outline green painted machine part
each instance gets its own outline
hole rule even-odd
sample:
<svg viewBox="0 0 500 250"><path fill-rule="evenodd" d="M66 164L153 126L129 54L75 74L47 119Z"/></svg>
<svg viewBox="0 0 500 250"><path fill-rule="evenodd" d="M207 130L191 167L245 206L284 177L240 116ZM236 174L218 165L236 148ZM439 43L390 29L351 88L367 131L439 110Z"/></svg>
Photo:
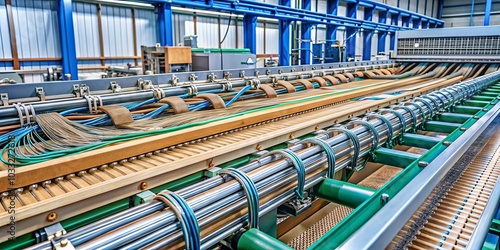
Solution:
<svg viewBox="0 0 500 250"><path fill-rule="evenodd" d="M422 168L418 164L418 162L431 162L448 147L442 143L438 143L419 158L405 168L394 178L379 189L367 200L359 206L331 230L324 235L308 248L312 250L335 249L357 230L381 208L384 204L380 202L380 198L384 193L389 197L393 197L417 175L421 172ZM465 129L470 128L478 119L474 119L483 116L490 107L498 103L498 93L491 97L489 104L482 108L476 107L470 107L477 111L475 113L459 112L473 115L475 115L460 126L462 127L456 129L441 141L446 141L453 142L464 133ZM470 111L469 106L463 106L465 110ZM494 86L500 86L498 83ZM453 110L458 113L457 109ZM478 94L483 96L483 93Z"/></svg>
<svg viewBox="0 0 500 250"><path fill-rule="evenodd" d="M439 116L438 120L443 122L458 123L462 124L472 117L473 115L466 114L452 113L441 113ZM490 99L491 101L491 98Z"/></svg>
<svg viewBox="0 0 500 250"><path fill-rule="evenodd" d="M355 208L361 204L369 198L375 193L375 190L347 182L342 181L334 179L329 179L327 178L320 184L315 188L315 195L320 198L335 203L353 208Z"/></svg>
<svg viewBox="0 0 500 250"><path fill-rule="evenodd" d="M413 147L417 147L426 149L430 149L436 145L437 144L441 142L441 140L435 137L417 134L404 134L403 137L404 145Z"/></svg>
<svg viewBox="0 0 500 250"><path fill-rule="evenodd" d="M237 250L294 250L284 243L275 238L264 233L257 229L253 228L242 234L238 241L237 246Z"/></svg>
<svg viewBox="0 0 500 250"><path fill-rule="evenodd" d="M462 125L461 123L442 122L440 121L428 121L427 123L426 121L425 129L428 131L438 132L447 133L451 133Z"/></svg>
<svg viewBox="0 0 500 250"><path fill-rule="evenodd" d="M418 154L403 151L390 149L386 148L379 148L379 149L375 151L375 162L398 167L403 168L407 167L408 166L413 162L419 158L421 156Z"/></svg>
<svg viewBox="0 0 500 250"><path fill-rule="evenodd" d="M454 112L464 114L468 114L473 115L475 114L483 108L479 107L474 107L461 105L457 105L453 107Z"/></svg>

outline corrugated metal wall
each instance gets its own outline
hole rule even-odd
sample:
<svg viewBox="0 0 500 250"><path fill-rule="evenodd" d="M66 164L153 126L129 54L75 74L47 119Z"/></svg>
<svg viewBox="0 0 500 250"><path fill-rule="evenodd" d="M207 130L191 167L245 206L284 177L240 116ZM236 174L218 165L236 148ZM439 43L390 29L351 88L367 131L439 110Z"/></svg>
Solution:
<svg viewBox="0 0 500 250"><path fill-rule="evenodd" d="M472 7L472 0L462 0L464 1L456 2L451 1L449 2L445 1L443 9L443 18L442 18L445 22L445 27L460 27L469 26L471 9ZM482 26L484 22L485 0L475 0L473 20L472 21L472 26ZM500 2L496 1L493 1L490 19L490 25L500 25Z"/></svg>
<svg viewBox="0 0 500 250"><path fill-rule="evenodd" d="M152 46L159 42L158 36L157 19L154 10L135 9L135 21L136 29L137 49L139 56L141 51L140 47L143 45L148 46Z"/></svg>
<svg viewBox="0 0 500 250"><path fill-rule="evenodd" d="M5 2L4 0L0 0L0 58L12 58L12 53L11 49L10 36L7 16L7 12ZM12 63L10 62L1 62L0 60L0 70L11 70L12 68Z"/></svg>
<svg viewBox="0 0 500 250"><path fill-rule="evenodd" d="M56 5L55 0L12 0L12 10L14 18L14 28L16 32L16 37L17 49L19 58L50 58L51 60L40 62L21 61L20 70L42 70L51 67L60 67L61 64L59 60L61 56L59 40L59 35ZM33 74L24 76L25 82L38 82L43 80L42 74Z"/></svg>
<svg viewBox="0 0 500 250"><path fill-rule="evenodd" d="M236 48L237 46L237 36L235 18L231 18L231 22L229 24L229 18L221 18L221 38L220 36L221 42L223 39L223 43L221 45L222 48ZM226 33L227 30L227 35Z"/></svg>
<svg viewBox="0 0 500 250"><path fill-rule="evenodd" d="M76 53L77 57L100 57L99 36L98 28L97 11L97 5L93 4L85 3L73 3L73 9L74 29L75 33Z"/></svg>
<svg viewBox="0 0 500 250"><path fill-rule="evenodd" d="M101 9L102 21L103 39L104 57L134 56L134 48L132 32L132 9L113 6L105 6L103 5ZM116 60L107 60L106 65L123 65L129 63L133 64L133 60L120 59Z"/></svg>

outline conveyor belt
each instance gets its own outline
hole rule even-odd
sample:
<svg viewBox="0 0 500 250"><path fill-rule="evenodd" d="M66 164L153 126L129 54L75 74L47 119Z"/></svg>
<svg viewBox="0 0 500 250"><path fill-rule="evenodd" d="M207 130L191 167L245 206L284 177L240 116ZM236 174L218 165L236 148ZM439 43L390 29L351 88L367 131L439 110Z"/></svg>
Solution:
<svg viewBox="0 0 500 250"><path fill-rule="evenodd" d="M387 249L465 249L483 211L500 173L500 134L497 128L494 132L489 135L483 136L483 140L492 137L486 144L476 141L476 146L470 151L480 151L475 157L470 164L456 164L440 186L436 187L431 195L396 236ZM459 162L466 162L470 156L465 155Z"/></svg>

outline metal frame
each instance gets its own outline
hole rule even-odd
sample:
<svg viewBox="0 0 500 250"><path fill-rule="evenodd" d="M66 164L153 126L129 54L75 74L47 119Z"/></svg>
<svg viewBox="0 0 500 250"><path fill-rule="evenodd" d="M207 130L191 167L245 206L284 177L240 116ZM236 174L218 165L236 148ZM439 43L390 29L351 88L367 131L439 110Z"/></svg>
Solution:
<svg viewBox="0 0 500 250"><path fill-rule="evenodd" d="M358 67L361 69L379 68L384 64L394 64L396 61L388 60L382 61L358 62L331 63L329 64L294 66L271 67L248 69L239 69L212 71L207 71L191 72L150 75L134 76L117 78L94 79L73 81L69 82L65 81L51 82L50 84L42 83L10 84L0 86L0 93L7 93L9 99L15 99L33 97L37 97L36 88L43 87L46 96L65 95L73 93L73 88L75 84L80 86L84 84L89 87L90 91L99 91L110 90L110 82L116 82L122 88L136 87L138 79L151 80L153 85L168 84L175 80L178 82L190 82L193 75L197 77L198 81L210 82L209 78L215 75L215 79L224 79L224 75L228 73L236 78L242 74L247 78L251 78L257 76L265 76L268 74L292 74L296 72L315 70L319 71L328 70L337 70L343 73L345 67Z"/></svg>
<svg viewBox="0 0 500 250"><path fill-rule="evenodd" d="M72 0L58 0L56 1L58 13L59 29L62 56L63 76L66 81L67 79L66 74L71 74L71 79L76 80L78 79L78 72L77 65L76 50L73 21Z"/></svg>
<svg viewBox="0 0 500 250"><path fill-rule="evenodd" d="M497 104L484 115L446 149L430 163L427 167L392 198L390 202L381 209L357 231L338 248L342 249L382 249L386 247L430 194L434 188L452 167L474 142L486 128L497 116L500 112L500 105ZM497 184L496 191L500 191ZM384 221L379 219L384 217Z"/></svg>

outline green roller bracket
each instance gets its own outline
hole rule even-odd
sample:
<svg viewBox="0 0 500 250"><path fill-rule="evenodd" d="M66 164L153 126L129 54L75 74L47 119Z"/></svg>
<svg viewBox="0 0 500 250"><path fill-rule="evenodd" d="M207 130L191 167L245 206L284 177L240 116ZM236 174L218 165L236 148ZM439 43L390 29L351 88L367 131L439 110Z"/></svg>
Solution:
<svg viewBox="0 0 500 250"><path fill-rule="evenodd" d="M493 99L491 96L485 96L478 95L474 96L470 99L475 100L490 101Z"/></svg>
<svg viewBox="0 0 500 250"><path fill-rule="evenodd" d="M485 90L485 91L495 93L500 94L500 89L496 87L491 87L486 89Z"/></svg>
<svg viewBox="0 0 500 250"><path fill-rule="evenodd" d="M403 137L404 145L414 147L429 149L433 147L440 142L441 142L441 140L435 137L422 135L418 134L405 134Z"/></svg>
<svg viewBox="0 0 500 250"><path fill-rule="evenodd" d="M481 107L481 108L488 104L490 102L488 101L472 100L466 100L465 102L464 100L464 105L467 106Z"/></svg>
<svg viewBox="0 0 500 250"><path fill-rule="evenodd" d="M426 121L425 130L428 131L439 132L446 133L450 133L457 129L458 128L463 124L459 123L444 122L438 121L428 121L427 123Z"/></svg>
<svg viewBox="0 0 500 250"><path fill-rule="evenodd" d="M438 120L444 122L459 123L461 124L465 122L472 117L474 116L472 115L466 114L448 113L441 113L439 116Z"/></svg>
<svg viewBox="0 0 500 250"><path fill-rule="evenodd" d="M500 220L496 219L493 219L490 227L490 232L491 232L500 236Z"/></svg>
<svg viewBox="0 0 500 250"><path fill-rule="evenodd" d="M476 107L460 105L455 105L457 106L454 106L453 110L455 113L466 114L474 115L475 114L482 109L480 107Z"/></svg>
<svg viewBox="0 0 500 250"><path fill-rule="evenodd" d="M483 91L485 92L481 92L481 95L486 96L497 97L500 93L487 91Z"/></svg>
<svg viewBox="0 0 500 250"><path fill-rule="evenodd" d="M325 179L315 190L315 195L320 198L335 203L353 208L357 207L369 198L374 194L375 190L343 181L332 179Z"/></svg>
<svg viewBox="0 0 500 250"><path fill-rule="evenodd" d="M402 168L405 168L421 156L422 155L407 152L403 151L390 149L386 148L379 148L379 149L375 151L375 162Z"/></svg>
<svg viewBox="0 0 500 250"><path fill-rule="evenodd" d="M258 230L258 229L253 228L242 234L238 241L237 246L237 250L294 250L284 243L275 238L268 235Z"/></svg>
<svg viewBox="0 0 500 250"><path fill-rule="evenodd" d="M267 234L268 235L276 238L277 236L277 223L276 225L277 218L277 209L273 209L273 210L263 215L260 215L259 224L259 228L262 232Z"/></svg>

